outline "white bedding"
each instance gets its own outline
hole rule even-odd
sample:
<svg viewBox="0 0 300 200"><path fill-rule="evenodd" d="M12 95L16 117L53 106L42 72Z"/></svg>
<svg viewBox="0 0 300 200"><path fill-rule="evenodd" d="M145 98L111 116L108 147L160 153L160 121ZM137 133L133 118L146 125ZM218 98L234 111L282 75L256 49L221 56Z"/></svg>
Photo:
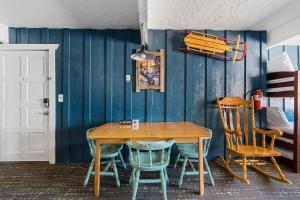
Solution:
<svg viewBox="0 0 300 200"><path fill-rule="evenodd" d="M284 112L281 108L275 107L268 107L266 108L267 122L267 128L270 129L278 129L284 132L291 134L293 134L294 130L294 127L293 122L289 122Z"/></svg>
<svg viewBox="0 0 300 200"><path fill-rule="evenodd" d="M286 52L282 52L281 54L269 60L267 64L267 69L268 73L274 72L285 71L295 71L295 68L294 68L288 55Z"/></svg>

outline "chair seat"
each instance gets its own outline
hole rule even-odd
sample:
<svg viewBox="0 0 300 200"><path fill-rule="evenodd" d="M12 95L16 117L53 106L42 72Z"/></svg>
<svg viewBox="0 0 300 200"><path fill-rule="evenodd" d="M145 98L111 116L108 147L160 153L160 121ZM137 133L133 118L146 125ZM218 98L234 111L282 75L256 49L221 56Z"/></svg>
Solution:
<svg viewBox="0 0 300 200"><path fill-rule="evenodd" d="M109 144L105 145L101 145L101 158L110 158L118 156L118 154L120 150L122 147L122 145L112 145Z"/></svg>
<svg viewBox="0 0 300 200"><path fill-rule="evenodd" d="M262 157L277 156L275 157L281 156L280 152L273 150L267 149L269 148L264 148L259 146L245 145L239 145L239 149L233 148L226 148L230 151L240 155L247 156L251 156Z"/></svg>
<svg viewBox="0 0 300 200"><path fill-rule="evenodd" d="M139 152L140 158L140 163L138 163L138 156L137 151L133 151L132 153L132 157L133 159L131 164L133 168L139 169L143 171L157 171L162 169L166 167L169 163L168 159L167 161L168 156L168 152L164 152L164 158L165 158L161 164L161 153L159 152L152 152L152 163L151 167L150 164L149 166L150 160L149 152Z"/></svg>

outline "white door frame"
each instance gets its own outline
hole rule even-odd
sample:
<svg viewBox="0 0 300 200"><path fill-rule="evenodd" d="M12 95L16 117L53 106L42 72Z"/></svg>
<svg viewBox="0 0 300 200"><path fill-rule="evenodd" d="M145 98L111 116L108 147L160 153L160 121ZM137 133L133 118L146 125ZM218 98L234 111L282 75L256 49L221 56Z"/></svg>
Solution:
<svg viewBox="0 0 300 200"><path fill-rule="evenodd" d="M56 44L2 44L4 45L0 45L0 51L48 51L49 61L48 65L49 69L49 123L48 136L49 136L48 140L49 150L48 148L49 156L49 163L54 165L55 161L55 126L56 110L55 103L56 105L56 101L55 72L55 51L58 47L60 45Z"/></svg>

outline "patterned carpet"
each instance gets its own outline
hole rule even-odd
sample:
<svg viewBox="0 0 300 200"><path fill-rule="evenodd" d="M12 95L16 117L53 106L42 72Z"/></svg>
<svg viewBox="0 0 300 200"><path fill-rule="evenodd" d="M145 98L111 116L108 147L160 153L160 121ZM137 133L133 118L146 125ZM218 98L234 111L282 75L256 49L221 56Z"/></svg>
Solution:
<svg viewBox="0 0 300 200"><path fill-rule="evenodd" d="M93 177L91 178L87 188L83 188L83 182L88 166L87 164L62 164L50 165L44 162L2 163L0 165L0 199L39 199L96 199L93 195ZM231 199L270 199L274 200L279 199L300 199L300 175L297 175L287 169L283 169L287 176L294 184L292 185L284 185L272 180L262 177L249 169L249 174L251 185L246 185L241 183L231 177L221 166L218 161L210 162L216 186L214 187L205 184L205 196L201 197L195 194L198 190L198 184L197 177L190 176L185 177L182 188L177 188L177 183L179 175L179 168L175 169L168 169L170 180L168 188L168 199L216 199L220 200ZM130 169L125 170L118 166L121 183L121 188L116 188L113 177L103 177L101 185L101 199L131 199L131 187L128 183L128 178L130 173ZM160 184L140 184L137 196L137 199L150 200L162 199L162 194L160 190ZM153 177L158 176L158 173L148 174L141 174L142 177Z"/></svg>

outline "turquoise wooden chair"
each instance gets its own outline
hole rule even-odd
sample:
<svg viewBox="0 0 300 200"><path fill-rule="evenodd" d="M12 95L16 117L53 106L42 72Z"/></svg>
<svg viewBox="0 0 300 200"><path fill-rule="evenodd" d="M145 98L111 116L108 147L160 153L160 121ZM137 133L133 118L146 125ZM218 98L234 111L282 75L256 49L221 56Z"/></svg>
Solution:
<svg viewBox="0 0 300 200"><path fill-rule="evenodd" d="M116 183L117 187L120 187L120 183L118 175L118 171L116 165L116 160L115 158L119 156L121 157L122 156L120 151L121 151L123 145L101 145L101 158L107 160L105 161L100 162L100 164L106 164L106 166L103 171L99 172L101 176L114 176L115 178ZM89 133L95 128L93 128L88 130L87 129L86 136L90 150L90 154L92 158L92 160L88 169L88 171L84 181L84 186L86 187L88 183L90 175L92 174L94 175L95 173L93 169L94 169L95 161L95 153L96 145L95 140L92 140L88 138ZM108 171L112 164L113 168L113 172L108 172ZM121 162L122 160L126 169L126 166L122 157Z"/></svg>
<svg viewBox="0 0 300 200"><path fill-rule="evenodd" d="M167 171L166 169L168 165L170 160L170 156L171 148L174 142L173 138L172 140L164 141L144 142L140 141L133 143L130 141L126 143L129 148L129 160L132 167L132 173L130 179L130 183L132 184L133 190L132 200L135 200L139 183L161 183L162 190L163 192L163 196L164 200L167 200L166 186L168 181ZM140 171L146 171L151 172L156 171L160 171L160 179L140 179Z"/></svg>
<svg viewBox="0 0 300 200"><path fill-rule="evenodd" d="M198 175L199 172L195 169L193 164L194 162L198 162L198 145L196 144L177 144L177 147L179 151L179 153L175 162L174 167L175 168L176 168L178 161L183 161L182 168L181 166L181 171L179 181L179 187L181 187L183 180L184 175ZM207 139L204 139L203 146L204 146L203 155L205 170L204 174L208 174L210 180L210 184L213 186L215 185L214 182L208 163L206 158L209 150L211 138ZM187 163L188 162L192 169L192 171L186 171L186 167ZM180 157L184 157L181 160Z"/></svg>

